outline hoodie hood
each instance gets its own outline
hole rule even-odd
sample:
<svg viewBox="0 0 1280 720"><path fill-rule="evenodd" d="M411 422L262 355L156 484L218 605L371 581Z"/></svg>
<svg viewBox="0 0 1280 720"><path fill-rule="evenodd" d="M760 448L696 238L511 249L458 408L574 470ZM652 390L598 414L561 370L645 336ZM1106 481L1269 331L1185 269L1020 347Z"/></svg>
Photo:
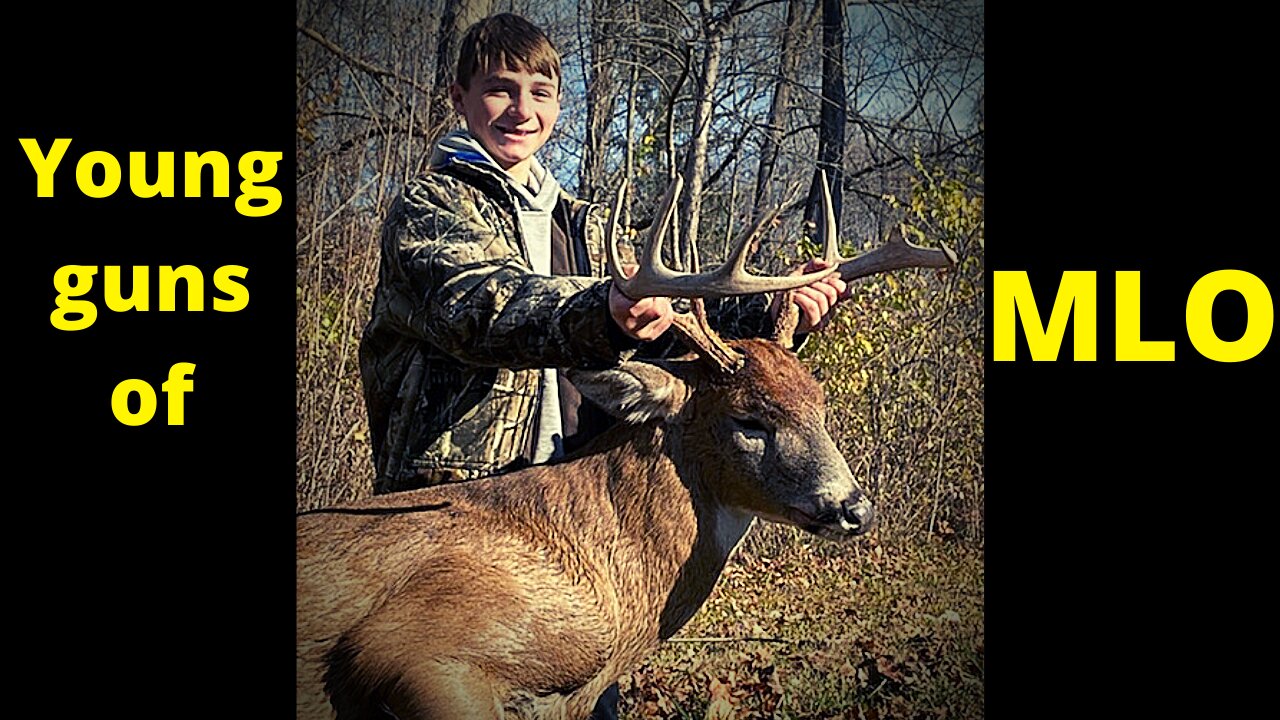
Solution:
<svg viewBox="0 0 1280 720"><path fill-rule="evenodd" d="M544 168L536 157L532 158L529 175L530 185L519 184L496 162L476 139L467 130L455 130L442 138L433 149L428 164L434 170L451 164L460 163L483 169L503 181L513 194L521 211L545 212L549 214L559 197L560 186L551 174Z"/></svg>
<svg viewBox="0 0 1280 720"><path fill-rule="evenodd" d="M439 140L432 152L429 161L430 169L438 169L454 162L464 162L470 164L490 167L502 171L500 167L483 148L478 141L465 130L456 130L449 133Z"/></svg>

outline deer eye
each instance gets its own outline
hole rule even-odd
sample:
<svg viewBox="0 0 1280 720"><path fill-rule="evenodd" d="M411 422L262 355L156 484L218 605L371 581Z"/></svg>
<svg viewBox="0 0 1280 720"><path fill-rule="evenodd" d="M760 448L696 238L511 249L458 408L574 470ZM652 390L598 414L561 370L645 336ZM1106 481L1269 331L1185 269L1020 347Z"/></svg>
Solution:
<svg viewBox="0 0 1280 720"><path fill-rule="evenodd" d="M758 419L751 417L732 417L731 420L738 428L745 432L754 433L768 433L771 429Z"/></svg>

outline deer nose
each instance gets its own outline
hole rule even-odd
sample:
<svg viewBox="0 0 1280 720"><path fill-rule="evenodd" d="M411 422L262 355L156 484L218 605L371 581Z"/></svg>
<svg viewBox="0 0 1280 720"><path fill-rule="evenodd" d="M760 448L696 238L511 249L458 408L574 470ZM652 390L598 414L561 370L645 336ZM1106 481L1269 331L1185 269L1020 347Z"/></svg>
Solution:
<svg viewBox="0 0 1280 720"><path fill-rule="evenodd" d="M841 523L849 534L863 534L869 531L874 523L874 512L871 504L865 499L860 499L855 502L844 501L841 505Z"/></svg>

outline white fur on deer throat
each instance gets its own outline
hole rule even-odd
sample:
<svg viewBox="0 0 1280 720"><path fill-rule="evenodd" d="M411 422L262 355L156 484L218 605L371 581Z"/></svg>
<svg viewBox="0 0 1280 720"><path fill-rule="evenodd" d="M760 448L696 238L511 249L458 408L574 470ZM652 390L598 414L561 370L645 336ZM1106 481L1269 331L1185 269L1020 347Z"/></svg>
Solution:
<svg viewBox="0 0 1280 720"><path fill-rule="evenodd" d="M730 557L745 538L755 519L754 515L725 506L721 506L717 508L715 519L715 539L717 547L726 557Z"/></svg>

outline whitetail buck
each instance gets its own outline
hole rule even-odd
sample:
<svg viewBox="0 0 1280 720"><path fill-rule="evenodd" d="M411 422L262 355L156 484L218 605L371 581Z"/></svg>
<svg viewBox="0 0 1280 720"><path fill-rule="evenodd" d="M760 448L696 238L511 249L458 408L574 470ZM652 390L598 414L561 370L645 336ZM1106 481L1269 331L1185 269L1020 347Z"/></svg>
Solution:
<svg viewBox="0 0 1280 720"><path fill-rule="evenodd" d="M756 517L794 525L826 538L843 540L865 532L873 519L871 507L826 429L821 387L781 342L755 339L724 343L708 328L698 299L692 316L680 316L676 325L699 356L656 362L626 362L610 370L574 375L579 390L624 421L566 461L489 478L376 497L339 508L304 514L297 518L297 697L299 718L586 718L603 691L688 621L711 593L727 560ZM630 296L719 296L796 288L832 271L775 279L746 275L741 262L750 232L721 269L698 276L676 275L661 265L661 245L679 183L669 189L634 278L622 279L615 252L616 206L608 238L614 281ZM899 241L841 265L846 278L908 266L947 266L952 256ZM828 259L838 258L828 196L824 231Z"/></svg>

